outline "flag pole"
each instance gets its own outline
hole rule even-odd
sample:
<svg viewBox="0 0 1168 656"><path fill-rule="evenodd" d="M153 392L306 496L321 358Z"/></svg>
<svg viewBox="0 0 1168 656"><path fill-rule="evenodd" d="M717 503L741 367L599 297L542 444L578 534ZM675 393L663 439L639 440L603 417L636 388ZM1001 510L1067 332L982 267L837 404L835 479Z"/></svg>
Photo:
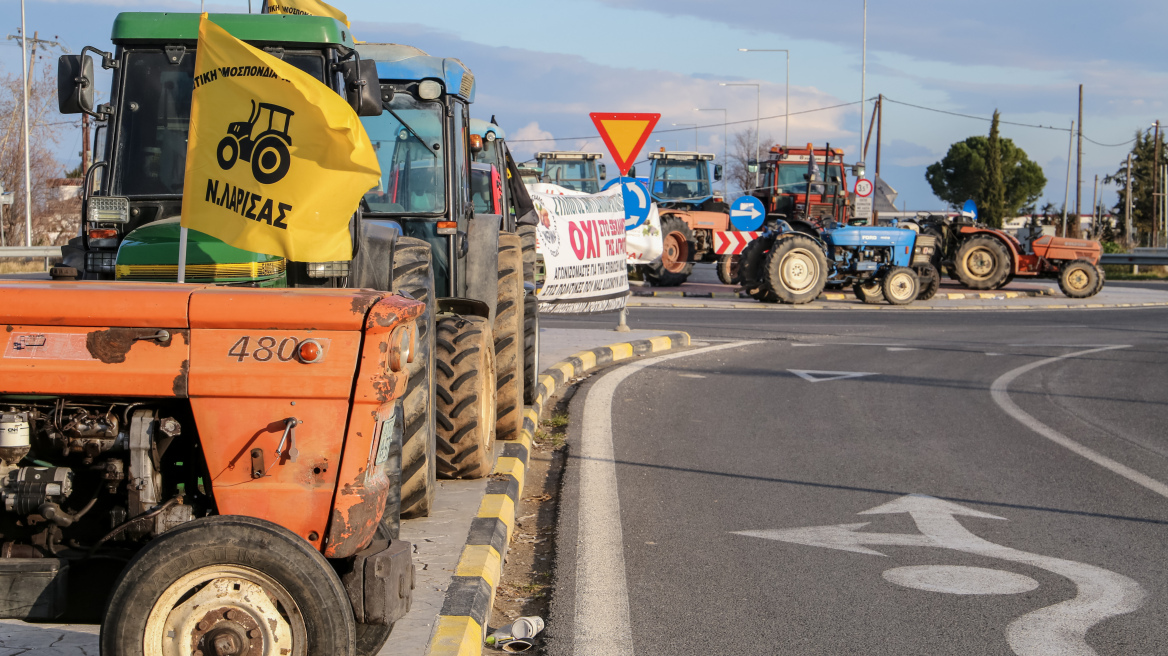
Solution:
<svg viewBox="0 0 1168 656"><path fill-rule="evenodd" d="M177 271L177 283L185 283L185 272L187 256L188 228L184 227L180 227L179 245L179 249Z"/></svg>

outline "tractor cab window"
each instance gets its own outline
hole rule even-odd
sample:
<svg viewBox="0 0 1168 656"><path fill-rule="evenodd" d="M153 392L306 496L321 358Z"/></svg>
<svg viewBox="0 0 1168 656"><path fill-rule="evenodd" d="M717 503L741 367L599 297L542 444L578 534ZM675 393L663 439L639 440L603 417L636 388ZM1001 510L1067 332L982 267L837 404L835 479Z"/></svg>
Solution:
<svg viewBox="0 0 1168 656"><path fill-rule="evenodd" d="M189 48L179 64L172 64L161 49L127 51L124 58L117 114L112 122L116 131L114 142L116 146L113 193L128 196L152 196L181 195L183 190L187 143L193 88L193 74L196 55L194 49ZM324 80L325 61L322 51L285 52L284 60L319 79ZM268 128L266 117L262 126L256 126L254 135ZM239 120L243 121L249 117L244 113Z"/></svg>
<svg viewBox="0 0 1168 656"><path fill-rule="evenodd" d="M659 198L673 200L700 200L711 195L711 188L709 179L707 162L699 160L659 160L656 167L652 193Z"/></svg>
<svg viewBox="0 0 1168 656"><path fill-rule="evenodd" d="M799 194L806 193L808 184L805 176L808 172L808 162L791 162L778 164L774 168L778 173L777 189L778 193ZM839 186L831 181L831 177L837 177L841 183L844 179L841 165L832 163L828 168L820 164L819 169L821 178L819 182L813 184L812 193L831 195L838 193ZM768 184L772 181L768 179Z"/></svg>
<svg viewBox="0 0 1168 656"><path fill-rule="evenodd" d="M381 178L377 187L366 193L365 198L370 214L442 214L446 208L446 180L444 164L443 107L439 102L422 101L407 93L395 93L382 115L360 118L376 152L381 171Z"/></svg>
<svg viewBox="0 0 1168 656"><path fill-rule="evenodd" d="M584 193L593 194L599 192L599 185L597 180L596 165L594 160L546 160L543 165L544 172L543 177L544 182L553 184Z"/></svg>

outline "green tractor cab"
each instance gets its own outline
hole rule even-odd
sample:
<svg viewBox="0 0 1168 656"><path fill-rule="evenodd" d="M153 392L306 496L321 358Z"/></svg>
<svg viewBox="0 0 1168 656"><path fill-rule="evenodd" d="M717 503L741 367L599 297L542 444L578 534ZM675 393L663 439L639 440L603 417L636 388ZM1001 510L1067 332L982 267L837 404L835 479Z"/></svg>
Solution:
<svg viewBox="0 0 1168 656"><path fill-rule="evenodd" d="M158 13L126 12L117 16L111 33L116 52L106 53L87 46L80 55L62 55L59 64L59 102L62 113L85 113L99 120L94 149L100 159L87 170L83 190L83 217L80 235L63 248L64 265L84 279L176 280L178 227L139 231L160 222L177 222L181 209L199 21L198 13ZM360 114L380 113L381 107L356 91L373 76L370 65L361 66L349 28L333 18L293 15L210 14L210 19L234 36L312 75L347 99ZM225 246L213 248L214 237L193 235L188 258L203 258L186 272L204 282L268 286L276 284L325 285L336 267L310 267L304 263L286 262L278 276L267 266L257 268L251 277L252 264L276 260ZM234 123L219 152L247 165L253 149L288 147L286 115L282 121L277 107L259 104L248 120ZM112 70L111 103L94 106L93 59L89 53L99 56L102 67ZM162 248L164 239L175 239L173 247Z"/></svg>

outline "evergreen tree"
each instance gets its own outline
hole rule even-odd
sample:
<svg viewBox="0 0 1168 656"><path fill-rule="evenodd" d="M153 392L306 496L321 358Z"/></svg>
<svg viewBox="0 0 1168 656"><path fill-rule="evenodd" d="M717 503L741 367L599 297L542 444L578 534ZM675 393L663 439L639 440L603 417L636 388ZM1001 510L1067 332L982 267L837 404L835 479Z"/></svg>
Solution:
<svg viewBox="0 0 1168 656"><path fill-rule="evenodd" d="M982 193L984 205L981 211L980 215L989 226L995 228L1001 228L1005 219L1006 207L1006 193L1002 167L1003 163L1001 141L999 131L1000 112L995 109L986 150L986 171L984 187Z"/></svg>
<svg viewBox="0 0 1168 656"><path fill-rule="evenodd" d="M1132 182L1132 234L1137 246L1150 240L1152 227L1154 202L1153 189L1153 175L1155 152L1155 140L1153 132L1150 128L1148 131L1137 130L1132 150L1132 170L1128 172L1126 156L1120 164L1116 173L1105 178L1103 183L1116 185L1118 193L1117 202L1112 211L1119 219L1118 223L1120 234L1126 237L1127 228L1123 220L1126 202L1126 185L1130 175ZM1161 157L1167 152L1164 148L1165 135L1161 135Z"/></svg>
<svg viewBox="0 0 1168 656"><path fill-rule="evenodd" d="M980 210L987 207L990 139L985 136L972 136L951 146L942 160L929 166L926 171L926 178L936 196L955 208L961 207L966 200L974 199ZM1031 213L1045 186L1046 179L1041 167L1029 159L1026 153L1009 139L998 136L1000 170L1002 179L1003 199L999 216L1005 218Z"/></svg>

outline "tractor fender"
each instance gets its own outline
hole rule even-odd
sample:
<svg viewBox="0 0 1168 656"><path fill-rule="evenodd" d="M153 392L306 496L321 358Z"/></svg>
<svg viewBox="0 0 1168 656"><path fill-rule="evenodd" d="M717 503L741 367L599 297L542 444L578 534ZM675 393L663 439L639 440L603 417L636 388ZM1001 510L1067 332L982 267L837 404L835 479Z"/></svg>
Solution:
<svg viewBox="0 0 1168 656"><path fill-rule="evenodd" d="M959 234L963 240L978 236L988 236L998 240L1005 246L1011 257L1011 268L1017 271L1020 260L1020 243L1010 235L999 230L971 227L966 226L961 228Z"/></svg>
<svg viewBox="0 0 1168 656"><path fill-rule="evenodd" d="M484 318L489 318L491 308L485 303L475 299L456 297L449 297L436 299L437 311L440 314L455 314L465 316L476 316Z"/></svg>
<svg viewBox="0 0 1168 656"><path fill-rule="evenodd" d="M384 223L367 221L359 222L360 232L360 248L356 249L350 268L348 286L352 288L363 288L387 291L392 289L393 254L397 239L401 234L400 226L390 222Z"/></svg>
<svg viewBox="0 0 1168 656"><path fill-rule="evenodd" d="M469 223L467 234L467 254L462 260L463 266L457 267L459 284L456 288L460 291L462 297L479 301L488 306L488 314L482 315L493 322L497 302L499 233L502 216L477 214Z"/></svg>
<svg viewBox="0 0 1168 656"><path fill-rule="evenodd" d="M801 219L787 219L788 225L796 232L805 234L814 238L822 243L821 234L820 229L811 222Z"/></svg>

